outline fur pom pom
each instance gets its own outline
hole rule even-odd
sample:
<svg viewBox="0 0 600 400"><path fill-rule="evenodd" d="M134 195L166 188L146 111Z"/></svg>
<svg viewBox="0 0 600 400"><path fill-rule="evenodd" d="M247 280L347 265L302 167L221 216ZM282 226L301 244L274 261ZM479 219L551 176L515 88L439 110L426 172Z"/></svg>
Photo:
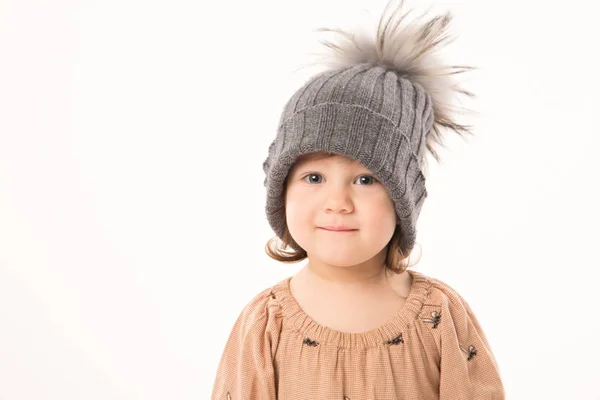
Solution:
<svg viewBox="0 0 600 400"><path fill-rule="evenodd" d="M423 23L419 21L425 14L412 23L403 23L411 11L403 13L403 0L393 10L388 17L387 12L395 1L390 0L387 5L380 20L375 37L368 33L362 32L351 33L340 29L318 28L316 32L330 32L339 36L341 40L335 41L320 41L331 51L325 54L317 63L330 68L341 68L367 62L395 70L399 76L420 84L431 97L434 114L434 122L431 130L427 133L426 146L428 150L439 163L440 158L436 150L437 145L444 147L443 129L452 130L461 136L472 133L469 125L462 125L455 120L453 115L456 110L450 105L453 95L462 94L472 98L476 95L461 88L453 81L452 76L476 68L469 66L440 65L434 53L439 49L455 39L447 37L446 30L452 18L450 12L434 17Z"/></svg>

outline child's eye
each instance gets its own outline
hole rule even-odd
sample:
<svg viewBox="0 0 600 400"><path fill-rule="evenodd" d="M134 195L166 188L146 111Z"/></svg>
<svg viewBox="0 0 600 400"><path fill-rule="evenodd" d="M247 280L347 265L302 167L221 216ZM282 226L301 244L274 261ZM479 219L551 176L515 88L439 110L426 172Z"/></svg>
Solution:
<svg viewBox="0 0 600 400"><path fill-rule="evenodd" d="M367 182L369 182L370 179L372 183L373 184L378 181L376 178L370 175L361 175L356 181L361 180L361 182L365 182L361 179L363 178L367 178ZM308 174L301 179L306 180L306 178L309 178L309 183L313 182L315 182L310 180L310 178L315 177L321 177L321 175L317 173L310 173L312 174ZM365 183L361 183L362 186ZM370 183L366 183L367 185ZM318 182L317 182L315 183L320 183Z"/></svg>
<svg viewBox="0 0 600 400"><path fill-rule="evenodd" d="M307 179L305 178L309 178L309 183L311 183L310 180L310 178L315 177L315 176L320 177L320 176L321 175L312 173L307 175L306 176L302 178L305 180Z"/></svg>
<svg viewBox="0 0 600 400"><path fill-rule="evenodd" d="M374 177L370 175L361 175L363 176L359 177L359 181L362 178L367 178L367 181L369 181L373 184L379 181Z"/></svg>

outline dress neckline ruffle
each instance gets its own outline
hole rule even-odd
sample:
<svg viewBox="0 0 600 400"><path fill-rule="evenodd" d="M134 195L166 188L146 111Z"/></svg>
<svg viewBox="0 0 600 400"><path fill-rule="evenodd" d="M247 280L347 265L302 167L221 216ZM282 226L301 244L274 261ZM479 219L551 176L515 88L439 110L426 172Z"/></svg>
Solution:
<svg viewBox="0 0 600 400"><path fill-rule="evenodd" d="M324 343L342 348L357 348L374 347L386 344L392 339L397 337L414 323L427 298L432 282L429 277L419 272L407 269L413 279L409 294L401 310L389 319L386 323L375 329L366 332L356 333L342 332L319 324L306 314L292 294L290 287L291 276L281 281L271 288L272 295L274 295L281 307L283 317L291 324L292 329L297 331L304 337L318 343Z"/></svg>

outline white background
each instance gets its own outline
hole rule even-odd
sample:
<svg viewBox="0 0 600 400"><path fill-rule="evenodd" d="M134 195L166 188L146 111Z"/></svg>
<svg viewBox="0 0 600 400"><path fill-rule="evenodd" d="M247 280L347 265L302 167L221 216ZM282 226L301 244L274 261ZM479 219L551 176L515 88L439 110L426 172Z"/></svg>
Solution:
<svg viewBox="0 0 600 400"><path fill-rule="evenodd" d="M309 70L295 71L315 48L318 38L311 30L320 26L348 27L365 18L375 22L386 0L337 0L204 2L196 1L45 1L1 0L0 17L0 399L208 399L225 341L241 309L256 293L299 270L304 263L285 265L271 260L263 250L272 233L264 212L265 194L262 166L285 100L308 78ZM454 14L451 31L459 38L446 49L448 63L472 65L480 69L462 75L463 85L478 96L467 105L476 111L474 137L466 140L449 136L442 164L429 161L428 196L419 220L417 241L423 255L415 270L445 281L468 301L482 324L500 367L509 399L599 399L598 243L599 91L597 38L600 28L591 2L576 1L569 3L465 0L406 4L434 13L449 10Z"/></svg>

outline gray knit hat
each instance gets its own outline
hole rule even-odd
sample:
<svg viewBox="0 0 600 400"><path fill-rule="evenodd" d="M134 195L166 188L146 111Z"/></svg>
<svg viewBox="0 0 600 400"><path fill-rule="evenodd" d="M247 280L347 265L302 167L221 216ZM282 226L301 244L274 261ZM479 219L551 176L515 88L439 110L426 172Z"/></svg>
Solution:
<svg viewBox="0 0 600 400"><path fill-rule="evenodd" d="M264 163L267 219L277 236L283 240L286 223L284 203L284 182L291 167L300 155L315 152L325 152L343 155L360 163L370 170L387 189L394 204L401 233L400 248L406 254L414 247L416 236L416 223L427 194L425 185L426 163L425 155L426 149L439 161L434 145L444 146L440 128L446 128L460 134L471 133L468 126L460 124L453 120L449 97L456 92L473 98L473 94L460 88L450 79L450 75L465 72L473 67L439 65L430 53L440 47L448 37L444 37L445 30L452 17L449 13L435 17L422 25L417 21L402 28L400 24L408 13L401 17L401 3L386 20L384 11L375 38L360 34L350 34L340 30L323 28L318 30L340 34L345 41L341 43L323 42L333 53L321 63L329 68L317 74L295 92L285 105L279 123L276 137L268 148L268 156ZM289 245L297 251L301 248L292 240Z"/></svg>

